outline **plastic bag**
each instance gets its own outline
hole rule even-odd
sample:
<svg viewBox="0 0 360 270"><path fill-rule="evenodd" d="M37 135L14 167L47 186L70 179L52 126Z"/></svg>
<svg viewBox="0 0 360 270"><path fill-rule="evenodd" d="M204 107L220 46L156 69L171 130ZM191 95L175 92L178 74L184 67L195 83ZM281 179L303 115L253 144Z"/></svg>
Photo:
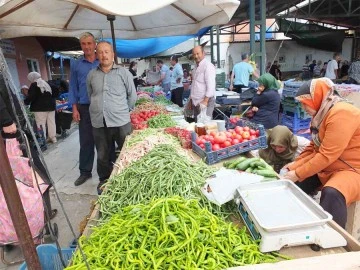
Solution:
<svg viewBox="0 0 360 270"><path fill-rule="evenodd" d="M208 116L207 113L207 107L204 105L200 103L200 113L197 119L197 123L201 123L205 124L209 122L210 120L211 122L211 116Z"/></svg>

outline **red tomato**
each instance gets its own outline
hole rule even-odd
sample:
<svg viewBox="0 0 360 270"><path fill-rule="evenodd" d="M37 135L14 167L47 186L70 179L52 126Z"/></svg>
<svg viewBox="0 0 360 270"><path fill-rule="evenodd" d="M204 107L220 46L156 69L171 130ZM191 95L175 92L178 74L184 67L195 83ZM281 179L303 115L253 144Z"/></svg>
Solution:
<svg viewBox="0 0 360 270"><path fill-rule="evenodd" d="M234 138L239 140L239 141L243 139L243 137L241 135L237 134Z"/></svg>
<svg viewBox="0 0 360 270"><path fill-rule="evenodd" d="M215 137L217 134L217 132L215 131L211 131L210 134L211 136Z"/></svg>
<svg viewBox="0 0 360 270"><path fill-rule="evenodd" d="M205 149L205 145L201 143L199 146L201 147L199 148Z"/></svg>
<svg viewBox="0 0 360 270"><path fill-rule="evenodd" d="M226 136L222 135L223 136L219 135L216 135L214 138L215 143L220 144L225 142L226 140Z"/></svg>
<svg viewBox="0 0 360 270"><path fill-rule="evenodd" d="M232 137L232 133L230 132L226 132L226 136L227 138L231 138Z"/></svg>
<svg viewBox="0 0 360 270"><path fill-rule="evenodd" d="M255 135L251 135L249 139L249 140L253 140L257 138Z"/></svg>
<svg viewBox="0 0 360 270"><path fill-rule="evenodd" d="M254 129L250 129L249 131L250 135L256 135L256 131Z"/></svg>
<svg viewBox="0 0 360 270"><path fill-rule="evenodd" d="M197 145L200 145L201 143L201 139L199 138L197 138L195 142L196 142Z"/></svg>
<svg viewBox="0 0 360 270"><path fill-rule="evenodd" d="M243 139L249 139L250 137L250 133L248 131L244 131L242 134Z"/></svg>
<svg viewBox="0 0 360 270"><path fill-rule="evenodd" d="M219 150L220 148L219 144L215 144L212 146L212 150L215 151Z"/></svg>
<svg viewBox="0 0 360 270"><path fill-rule="evenodd" d="M234 129L228 129L227 131L231 133L235 132L234 131Z"/></svg>
<svg viewBox="0 0 360 270"><path fill-rule="evenodd" d="M260 131L258 130L256 130L256 136L259 137L260 133Z"/></svg>
<svg viewBox="0 0 360 270"><path fill-rule="evenodd" d="M229 141L225 141L223 144L224 149L225 148L230 146L231 144L231 142Z"/></svg>
<svg viewBox="0 0 360 270"><path fill-rule="evenodd" d="M214 137L210 135L209 136L209 142L212 144L214 144Z"/></svg>
<svg viewBox="0 0 360 270"><path fill-rule="evenodd" d="M244 131L249 131L250 129L250 128L246 126L244 127L243 128Z"/></svg>
<svg viewBox="0 0 360 270"><path fill-rule="evenodd" d="M243 142L245 142L250 141L248 139L244 139Z"/></svg>
<svg viewBox="0 0 360 270"><path fill-rule="evenodd" d="M241 134L242 131L243 133L243 127L237 126L235 127L235 131L237 134Z"/></svg>
<svg viewBox="0 0 360 270"><path fill-rule="evenodd" d="M209 135L205 135L204 138L206 141L209 141L210 136Z"/></svg>
<svg viewBox="0 0 360 270"><path fill-rule="evenodd" d="M232 141L232 145L234 145L239 143L241 142L237 139L233 139Z"/></svg>

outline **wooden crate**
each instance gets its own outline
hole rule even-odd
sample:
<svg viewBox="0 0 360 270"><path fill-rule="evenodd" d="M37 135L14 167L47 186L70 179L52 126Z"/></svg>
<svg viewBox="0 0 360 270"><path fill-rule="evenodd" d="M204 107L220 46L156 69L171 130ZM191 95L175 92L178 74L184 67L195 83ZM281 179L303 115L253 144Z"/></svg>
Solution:
<svg viewBox="0 0 360 270"><path fill-rule="evenodd" d="M347 218L346 231L353 236L356 240L360 242L360 201L357 201L349 206L348 209Z"/></svg>

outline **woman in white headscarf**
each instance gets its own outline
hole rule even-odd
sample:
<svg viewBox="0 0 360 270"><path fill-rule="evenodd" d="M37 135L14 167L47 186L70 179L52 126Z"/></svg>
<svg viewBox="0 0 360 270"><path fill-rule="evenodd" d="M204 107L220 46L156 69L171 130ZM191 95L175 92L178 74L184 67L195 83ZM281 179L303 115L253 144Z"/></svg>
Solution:
<svg viewBox="0 0 360 270"><path fill-rule="evenodd" d="M34 113L35 119L38 129L42 129L44 133L44 137L46 138L46 129L48 132L48 141L54 143L56 142L56 132L55 115L56 103L50 85L46 81L42 79L40 74L36 72L30 72L27 77L31 84L28 93L24 102L25 104L30 105L30 111Z"/></svg>

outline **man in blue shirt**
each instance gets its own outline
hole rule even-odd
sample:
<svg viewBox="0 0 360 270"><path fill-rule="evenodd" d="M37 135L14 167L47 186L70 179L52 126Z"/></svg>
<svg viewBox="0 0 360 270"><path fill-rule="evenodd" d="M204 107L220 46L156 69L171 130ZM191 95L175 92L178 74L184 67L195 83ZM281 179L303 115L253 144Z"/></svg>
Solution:
<svg viewBox="0 0 360 270"><path fill-rule="evenodd" d="M171 100L175 105L176 103L179 107L183 107L183 96L184 88L182 83L183 79L183 71L182 67L178 62L178 57L176 56L171 56L170 61L171 65L173 66L173 70L171 76L171 88L170 86L171 92Z"/></svg>
<svg viewBox="0 0 360 270"><path fill-rule="evenodd" d="M157 63L157 65L160 69L161 76L159 81L158 82L159 86L161 84L162 87L164 92L167 93L170 91L170 86L171 72L168 66L164 64L162 60L158 60Z"/></svg>
<svg viewBox="0 0 360 270"><path fill-rule="evenodd" d="M89 105L90 103L87 90L86 81L87 76L91 69L95 68L99 65L99 61L97 60L95 52L96 44L94 36L90 33L86 32L80 36L80 44L84 55L76 61L71 63L71 69L69 95L69 102L71 102L73 110L73 120L79 123L80 154L79 155L79 165L80 175L74 183L77 186L83 184L88 179L92 177L92 172L94 160L94 148L95 148L89 111Z"/></svg>
<svg viewBox="0 0 360 270"><path fill-rule="evenodd" d="M249 76L252 75L256 78L260 77L259 76L256 70L248 63L249 59L249 57L247 53L245 53L241 55L242 61L234 65L231 76L229 90L232 92L234 88L234 91L240 94L242 93L242 88L247 88L249 83Z"/></svg>

